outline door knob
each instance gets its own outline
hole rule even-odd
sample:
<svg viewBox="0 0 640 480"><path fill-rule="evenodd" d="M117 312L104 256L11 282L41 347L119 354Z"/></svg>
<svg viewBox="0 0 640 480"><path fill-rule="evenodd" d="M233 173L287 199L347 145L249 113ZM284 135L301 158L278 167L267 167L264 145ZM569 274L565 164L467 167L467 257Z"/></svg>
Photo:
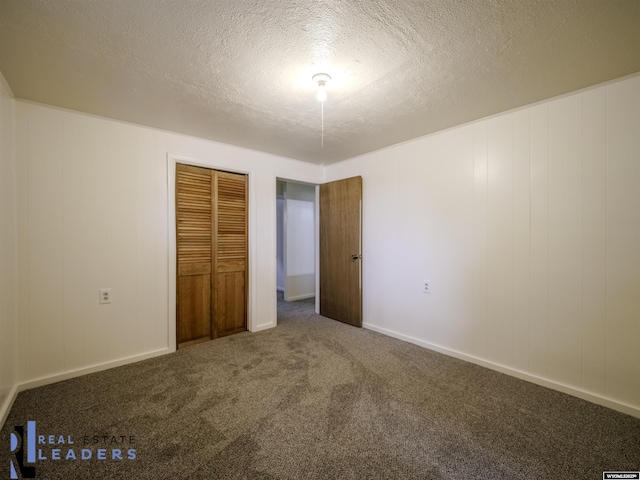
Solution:
<svg viewBox="0 0 640 480"><path fill-rule="evenodd" d="M351 257L354 260L362 259L362 255L360 254L352 254Z"/></svg>

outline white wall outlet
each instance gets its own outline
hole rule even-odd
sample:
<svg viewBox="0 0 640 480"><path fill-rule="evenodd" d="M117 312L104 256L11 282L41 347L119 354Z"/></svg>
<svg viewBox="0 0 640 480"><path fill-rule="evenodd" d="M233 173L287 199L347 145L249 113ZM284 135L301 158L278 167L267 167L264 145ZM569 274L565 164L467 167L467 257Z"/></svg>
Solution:
<svg viewBox="0 0 640 480"><path fill-rule="evenodd" d="M99 292L99 303L102 304L108 304L112 303L112 295L111 290L110 288L106 288L104 289L100 289Z"/></svg>
<svg viewBox="0 0 640 480"><path fill-rule="evenodd" d="M430 280L423 280L423 293L431 294L431 284Z"/></svg>

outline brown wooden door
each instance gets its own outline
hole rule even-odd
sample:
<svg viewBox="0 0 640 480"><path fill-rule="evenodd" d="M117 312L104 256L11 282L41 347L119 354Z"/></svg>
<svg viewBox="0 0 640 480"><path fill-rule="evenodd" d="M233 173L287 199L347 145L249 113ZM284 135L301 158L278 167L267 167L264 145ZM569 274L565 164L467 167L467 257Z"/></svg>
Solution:
<svg viewBox="0 0 640 480"><path fill-rule="evenodd" d="M245 175L226 173L199 167L176 164L177 293L177 343L179 348L195 343L246 330L247 270L248 266L247 229L247 181Z"/></svg>
<svg viewBox="0 0 640 480"><path fill-rule="evenodd" d="M320 185L320 314L358 327L362 327L361 232L362 202L362 177L359 176Z"/></svg>

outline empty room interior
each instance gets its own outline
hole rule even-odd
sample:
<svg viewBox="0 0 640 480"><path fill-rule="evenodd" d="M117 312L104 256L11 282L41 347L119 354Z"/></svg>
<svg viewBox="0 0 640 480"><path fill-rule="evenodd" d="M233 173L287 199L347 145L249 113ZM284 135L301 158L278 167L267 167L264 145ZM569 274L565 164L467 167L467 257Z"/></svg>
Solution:
<svg viewBox="0 0 640 480"><path fill-rule="evenodd" d="M420 1L246 0L0 0L0 478L343 479L379 478L460 479L640 478L640 2L636 0L428 0Z"/></svg>

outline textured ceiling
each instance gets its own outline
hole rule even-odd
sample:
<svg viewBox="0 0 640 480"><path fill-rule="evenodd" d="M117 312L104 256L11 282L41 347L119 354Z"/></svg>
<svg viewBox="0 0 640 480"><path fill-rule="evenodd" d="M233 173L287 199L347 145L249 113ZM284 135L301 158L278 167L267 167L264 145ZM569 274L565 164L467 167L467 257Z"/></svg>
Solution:
<svg viewBox="0 0 640 480"><path fill-rule="evenodd" d="M327 164L519 106L640 71L640 0L425 0L419 1L301 0L0 0L0 68L16 97L202 137L316 163ZM324 149L321 145L321 114L311 77L319 71L331 74L324 114Z"/></svg>

